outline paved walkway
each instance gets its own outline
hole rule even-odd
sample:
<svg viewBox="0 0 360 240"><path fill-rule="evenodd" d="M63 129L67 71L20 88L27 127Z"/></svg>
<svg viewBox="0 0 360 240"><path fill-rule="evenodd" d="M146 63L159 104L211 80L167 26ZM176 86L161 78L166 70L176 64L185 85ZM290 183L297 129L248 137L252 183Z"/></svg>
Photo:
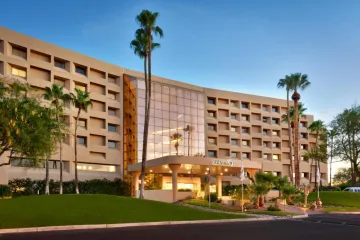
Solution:
<svg viewBox="0 0 360 240"><path fill-rule="evenodd" d="M293 205L287 205L286 204L285 209L283 204L279 204L280 209L287 212L290 212L298 214L306 214L311 215L320 214L324 214L318 210L319 211L313 211L309 209L305 210L305 208L303 208ZM266 208L267 207L274 204L269 203L265 203Z"/></svg>

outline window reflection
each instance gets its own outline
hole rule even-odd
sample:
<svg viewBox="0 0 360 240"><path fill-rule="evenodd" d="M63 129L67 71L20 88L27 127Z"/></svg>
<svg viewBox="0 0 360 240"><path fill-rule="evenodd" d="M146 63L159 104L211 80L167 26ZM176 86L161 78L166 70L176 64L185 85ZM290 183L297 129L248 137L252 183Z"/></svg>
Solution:
<svg viewBox="0 0 360 240"><path fill-rule="evenodd" d="M170 155L176 155L176 150L174 144L170 139L171 135L178 133L182 135L182 139L179 142L178 155L193 155L199 153L205 153L205 135L204 131L205 127L204 112L204 95L199 92L158 83L153 81L152 86L152 99L150 105L150 114L147 153L147 160ZM142 152L142 143L145 118L145 82L142 80L137 80L137 83L133 85L137 87L137 160L141 162ZM189 132L184 130L187 125L191 126L190 141L188 140Z"/></svg>

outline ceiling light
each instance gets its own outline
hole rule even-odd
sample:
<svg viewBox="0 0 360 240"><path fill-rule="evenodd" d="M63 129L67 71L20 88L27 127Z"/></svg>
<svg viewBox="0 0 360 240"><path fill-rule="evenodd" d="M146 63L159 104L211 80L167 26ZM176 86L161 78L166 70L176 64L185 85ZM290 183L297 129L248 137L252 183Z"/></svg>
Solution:
<svg viewBox="0 0 360 240"><path fill-rule="evenodd" d="M169 173L172 173L172 171L169 171Z"/></svg>
<svg viewBox="0 0 360 240"><path fill-rule="evenodd" d="M153 170L150 170L150 172L153 172Z"/></svg>
<svg viewBox="0 0 360 240"><path fill-rule="evenodd" d="M223 173L220 173L220 175L223 175Z"/></svg>
<svg viewBox="0 0 360 240"><path fill-rule="evenodd" d="M206 170L209 170L209 168L206 168Z"/></svg>
<svg viewBox="0 0 360 240"><path fill-rule="evenodd" d="M163 167L168 168L168 166L166 165Z"/></svg>
<svg viewBox="0 0 360 240"><path fill-rule="evenodd" d="M227 170L229 169L225 169L225 172L229 171Z"/></svg>
<svg viewBox="0 0 360 240"><path fill-rule="evenodd" d="M190 172L187 173L190 174Z"/></svg>

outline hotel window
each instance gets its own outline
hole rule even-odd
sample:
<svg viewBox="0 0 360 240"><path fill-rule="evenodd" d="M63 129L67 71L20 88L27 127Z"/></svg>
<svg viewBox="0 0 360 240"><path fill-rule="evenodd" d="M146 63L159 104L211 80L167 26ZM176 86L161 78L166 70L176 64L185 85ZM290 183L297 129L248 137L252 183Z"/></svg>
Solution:
<svg viewBox="0 0 360 240"><path fill-rule="evenodd" d="M211 150L209 151L208 152L208 156L211 157L216 157L216 151Z"/></svg>
<svg viewBox="0 0 360 240"><path fill-rule="evenodd" d="M87 145L87 141L86 137L78 136L77 137L77 143L78 145L82 145L86 146Z"/></svg>
<svg viewBox="0 0 360 240"><path fill-rule="evenodd" d="M117 146L116 141L110 141L109 139L108 144L108 148L116 148L116 144Z"/></svg>
<svg viewBox="0 0 360 240"><path fill-rule="evenodd" d="M231 127L230 130L232 132L236 132L236 127Z"/></svg>
<svg viewBox="0 0 360 240"><path fill-rule="evenodd" d="M211 144L216 144L216 138L213 138L209 137L208 139L208 143Z"/></svg>
<svg viewBox="0 0 360 240"><path fill-rule="evenodd" d="M303 156L301 156L301 161L304 161L305 159L305 157Z"/></svg>
<svg viewBox="0 0 360 240"><path fill-rule="evenodd" d="M108 98L111 99L116 100L116 93L112 92L109 91L108 94Z"/></svg>
<svg viewBox="0 0 360 240"><path fill-rule="evenodd" d="M208 104L212 104L215 105L216 103L216 102L215 98L208 98Z"/></svg>
<svg viewBox="0 0 360 240"><path fill-rule="evenodd" d="M243 102L241 103L242 107L242 108L249 109L249 104L245 102Z"/></svg>
<svg viewBox="0 0 360 240"><path fill-rule="evenodd" d="M249 134L249 128L244 128L246 127L242 128L242 133L245 134Z"/></svg>
<svg viewBox="0 0 360 240"><path fill-rule="evenodd" d="M75 84L75 88L80 90L84 92L86 92L86 86L78 84Z"/></svg>
<svg viewBox="0 0 360 240"><path fill-rule="evenodd" d="M263 135L268 135L268 130L264 129L263 131Z"/></svg>
<svg viewBox="0 0 360 240"><path fill-rule="evenodd" d="M237 114L235 113L231 113L231 119L237 120Z"/></svg>
<svg viewBox="0 0 360 240"><path fill-rule="evenodd" d="M84 119L79 119L77 123L78 128L79 127L86 128L86 120Z"/></svg>
<svg viewBox="0 0 360 240"><path fill-rule="evenodd" d="M249 153L242 153L242 158L244 159L248 159L250 155Z"/></svg>
<svg viewBox="0 0 360 240"><path fill-rule="evenodd" d="M242 140L242 146L249 146L249 140Z"/></svg>
<svg viewBox="0 0 360 240"><path fill-rule="evenodd" d="M242 115L242 120L245 121L249 121L249 115Z"/></svg>
<svg viewBox="0 0 360 240"><path fill-rule="evenodd" d="M116 77L109 75L108 78L108 82L111 83L116 84Z"/></svg>
<svg viewBox="0 0 360 240"><path fill-rule="evenodd" d="M80 74L86 76L86 67L81 67L83 66L76 65L75 68L75 72Z"/></svg>
<svg viewBox="0 0 360 240"><path fill-rule="evenodd" d="M301 138L306 139L307 139L307 137L306 133L301 133Z"/></svg>
<svg viewBox="0 0 360 240"><path fill-rule="evenodd" d="M263 154L263 159L268 159L269 157L269 155L267 154Z"/></svg>
<svg viewBox="0 0 360 240"><path fill-rule="evenodd" d="M208 117L215 118L216 118L216 112L214 111L208 111Z"/></svg>
<svg viewBox="0 0 360 240"><path fill-rule="evenodd" d="M11 70L12 75L18 76L24 78L26 78L27 74L26 75L26 71L27 70L16 67L12 67Z"/></svg>
<svg viewBox="0 0 360 240"><path fill-rule="evenodd" d="M277 112L278 113L279 112L279 108L277 107L272 107L272 112Z"/></svg>
<svg viewBox="0 0 360 240"><path fill-rule="evenodd" d="M280 125L279 124L279 119L272 119L272 124Z"/></svg>
<svg viewBox="0 0 360 240"><path fill-rule="evenodd" d="M268 121L268 118L267 117L263 117L263 120L261 120L265 123L269 122Z"/></svg>
<svg viewBox="0 0 360 240"><path fill-rule="evenodd" d="M307 150L307 145L303 144L299 145L301 146L301 150Z"/></svg>
<svg viewBox="0 0 360 240"><path fill-rule="evenodd" d="M108 131L111 132L116 132L116 125L108 124Z"/></svg>
<svg viewBox="0 0 360 240"><path fill-rule="evenodd" d="M306 122L300 122L300 127L304 127L305 129L306 125Z"/></svg>
<svg viewBox="0 0 360 240"><path fill-rule="evenodd" d="M267 111L267 106L265 105L263 105L262 108L263 111Z"/></svg>
<svg viewBox="0 0 360 240"><path fill-rule="evenodd" d="M273 154L273 160L279 160L280 158L281 157L277 154Z"/></svg>
<svg viewBox="0 0 360 240"><path fill-rule="evenodd" d="M54 84L55 84L65 87L65 80L57 78L54 79Z"/></svg>
<svg viewBox="0 0 360 240"><path fill-rule="evenodd" d="M278 142L273 142L272 145L273 148L280 148L280 143Z"/></svg>
<svg viewBox="0 0 360 240"><path fill-rule="evenodd" d="M263 142L263 147L268 147L268 142L266 141Z"/></svg>
<svg viewBox="0 0 360 240"><path fill-rule="evenodd" d="M235 152L231 152L231 158L237 158L237 153Z"/></svg>
<svg viewBox="0 0 360 240"><path fill-rule="evenodd" d="M26 48L24 48L16 46L12 46L12 55L20 57L24 59L28 58L27 57L27 52Z"/></svg>
<svg viewBox="0 0 360 240"><path fill-rule="evenodd" d="M65 61L59 60L60 59L55 59L54 65L59 68L65 69Z"/></svg>
<svg viewBox="0 0 360 240"><path fill-rule="evenodd" d="M273 130L272 132L272 136L279 136L279 131L277 131Z"/></svg>
<svg viewBox="0 0 360 240"><path fill-rule="evenodd" d="M212 131L216 131L216 125L214 124L208 124L208 130Z"/></svg>
<svg viewBox="0 0 360 240"><path fill-rule="evenodd" d="M237 143L237 139L231 139L231 145L239 145Z"/></svg>
<svg viewBox="0 0 360 240"><path fill-rule="evenodd" d="M116 109L112 108L109 108L108 111L108 115L112 116L116 116L117 114L115 113L117 113Z"/></svg>
<svg viewBox="0 0 360 240"><path fill-rule="evenodd" d="M89 171L107 172L115 172L116 170L116 166L110 165L91 164L86 163L78 163L77 168L78 170Z"/></svg>
<svg viewBox="0 0 360 240"><path fill-rule="evenodd" d="M236 101L230 101L230 106L234 107L238 107L236 105Z"/></svg>

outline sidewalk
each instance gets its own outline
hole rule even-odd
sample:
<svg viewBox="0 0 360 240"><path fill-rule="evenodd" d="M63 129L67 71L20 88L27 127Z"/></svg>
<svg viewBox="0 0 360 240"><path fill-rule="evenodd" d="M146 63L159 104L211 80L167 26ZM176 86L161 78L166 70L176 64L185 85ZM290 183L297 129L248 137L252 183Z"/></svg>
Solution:
<svg viewBox="0 0 360 240"><path fill-rule="evenodd" d="M320 210L316 211L311 211L313 210L303 208L293 205L287 205L286 204L285 209L283 204L280 204L278 205L281 210L288 212L290 212L303 215L303 214L312 215L318 214L322 214L322 212ZM267 207L274 204L266 203L265 204L266 208Z"/></svg>

